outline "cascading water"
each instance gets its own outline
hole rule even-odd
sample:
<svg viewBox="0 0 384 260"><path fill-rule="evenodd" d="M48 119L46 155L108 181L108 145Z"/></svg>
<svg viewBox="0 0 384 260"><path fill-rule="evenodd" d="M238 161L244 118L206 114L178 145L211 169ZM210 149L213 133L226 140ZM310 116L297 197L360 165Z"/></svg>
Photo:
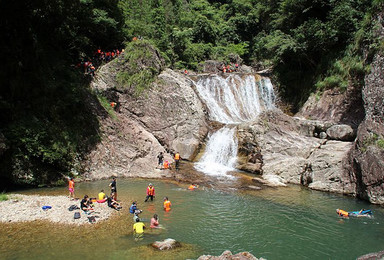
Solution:
<svg viewBox="0 0 384 260"><path fill-rule="evenodd" d="M227 172L233 170L236 162L237 154L237 139L235 136L235 128L223 127L209 137L205 152L200 161L195 164L195 168L207 174L218 176L222 176Z"/></svg>
<svg viewBox="0 0 384 260"><path fill-rule="evenodd" d="M210 175L230 177L226 173L234 169L237 156L237 141L234 124L250 121L255 119L262 111L274 108L275 97L270 79L256 75L245 75L231 74L226 78L216 75L201 78L195 83L200 96L208 107L210 118L211 120L220 122L227 125L209 136L205 152L199 162L194 165L196 169Z"/></svg>

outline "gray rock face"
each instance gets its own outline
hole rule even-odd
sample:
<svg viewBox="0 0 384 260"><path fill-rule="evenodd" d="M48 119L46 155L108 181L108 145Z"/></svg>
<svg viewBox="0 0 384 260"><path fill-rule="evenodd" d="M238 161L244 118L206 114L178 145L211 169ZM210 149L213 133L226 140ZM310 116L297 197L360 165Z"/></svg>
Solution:
<svg viewBox="0 0 384 260"><path fill-rule="evenodd" d="M384 204L384 113L384 74L383 70L384 64L384 53L377 53L372 60L370 73L365 78L365 85L362 92L363 96L364 106L366 114L364 120L359 127L357 133L357 139L353 150L350 157L350 169L351 177L356 183L358 196L368 200L373 203ZM380 25L377 29L378 38L384 38L384 27L382 22L384 17L382 12L377 19L381 21Z"/></svg>
<svg viewBox="0 0 384 260"><path fill-rule="evenodd" d="M292 118L277 110L263 113L258 120L250 124L239 126L239 149L249 150L248 141L252 135L257 142L257 146L263 158L263 165L262 170L263 177L273 183L274 185L287 183L300 184L305 185L313 189L343 193L353 193L348 176L345 172L345 165L348 153L352 146L352 142L328 141L317 138L304 136L300 134L302 127L300 121L296 121Z"/></svg>
<svg viewBox="0 0 384 260"><path fill-rule="evenodd" d="M296 115L297 116L324 121L329 121L338 124L347 124L356 128L364 118L364 109L362 99L361 88L350 86L345 92L341 92L338 90L332 89L324 91L320 97L314 95L310 96L304 105Z"/></svg>
<svg viewBox="0 0 384 260"><path fill-rule="evenodd" d="M117 81L116 77L119 71L127 69L122 61L115 61L107 64L99 69L91 87L108 98L110 102L119 102L119 113L115 113L114 117L106 116L106 113L100 113L100 123L102 127L102 141L95 150L90 153L85 163L85 167L89 173L90 177L96 179L110 176L143 177L155 178L167 174L167 171L161 171L154 169L157 165L157 155L160 151L165 152L165 160L173 161L171 155L167 151L178 151L183 159L192 159L207 133L207 125L205 120L204 107L193 90L193 84L191 80L181 73L177 73L171 70L166 70L161 73L151 87L151 90L137 98L128 91L116 90ZM152 61L156 64L162 64L160 62ZM95 107L97 111L103 108Z"/></svg>

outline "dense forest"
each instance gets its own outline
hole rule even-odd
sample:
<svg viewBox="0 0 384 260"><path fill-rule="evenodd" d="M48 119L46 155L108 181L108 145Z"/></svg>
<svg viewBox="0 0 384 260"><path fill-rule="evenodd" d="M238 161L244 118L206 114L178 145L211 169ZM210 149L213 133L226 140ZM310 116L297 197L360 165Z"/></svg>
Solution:
<svg viewBox="0 0 384 260"><path fill-rule="evenodd" d="M78 161L100 140L98 120L90 108L91 100L98 100L88 87L91 77L75 66L82 61L91 60L97 49L110 50L127 47L133 52L131 40L135 37L148 41L159 50L170 68L199 70L201 62L211 59L227 62L234 56L239 56L245 64L260 68L272 68L281 96L291 112L295 112L306 99L310 93L336 87L345 90L347 86L353 84L360 85L373 53L384 48L383 43L374 37L375 15L383 9L384 0L182 0L17 0L0 2L0 26L3 35L0 40L1 59L3 64L0 74L0 140L5 140L0 155L0 176L3 190L16 183L33 185L53 183L77 170Z"/></svg>

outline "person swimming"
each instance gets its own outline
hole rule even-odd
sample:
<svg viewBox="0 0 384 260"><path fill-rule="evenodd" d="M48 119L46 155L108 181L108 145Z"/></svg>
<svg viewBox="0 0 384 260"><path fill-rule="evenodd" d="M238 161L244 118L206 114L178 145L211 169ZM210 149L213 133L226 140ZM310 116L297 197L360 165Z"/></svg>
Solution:
<svg viewBox="0 0 384 260"><path fill-rule="evenodd" d="M188 188L188 190L194 190L198 188L198 185L194 184L191 184Z"/></svg>

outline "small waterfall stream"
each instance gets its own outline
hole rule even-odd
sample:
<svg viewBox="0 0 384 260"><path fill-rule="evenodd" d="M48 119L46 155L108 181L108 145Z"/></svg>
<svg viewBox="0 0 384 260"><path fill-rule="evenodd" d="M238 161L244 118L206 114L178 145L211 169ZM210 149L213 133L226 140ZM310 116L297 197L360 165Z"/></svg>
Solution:
<svg viewBox="0 0 384 260"><path fill-rule="evenodd" d="M222 77L218 75L212 75L198 79L196 83L196 87L200 96L208 107L210 120L220 122L227 125L221 129L210 134L207 142L206 149L200 161L195 164L196 169L207 174L222 177L231 177L225 173L234 170L236 163L238 144L235 132L235 124L254 120L262 111L274 108L275 97L272 84L269 78L251 74L242 75L236 74L231 74L226 77Z"/></svg>

